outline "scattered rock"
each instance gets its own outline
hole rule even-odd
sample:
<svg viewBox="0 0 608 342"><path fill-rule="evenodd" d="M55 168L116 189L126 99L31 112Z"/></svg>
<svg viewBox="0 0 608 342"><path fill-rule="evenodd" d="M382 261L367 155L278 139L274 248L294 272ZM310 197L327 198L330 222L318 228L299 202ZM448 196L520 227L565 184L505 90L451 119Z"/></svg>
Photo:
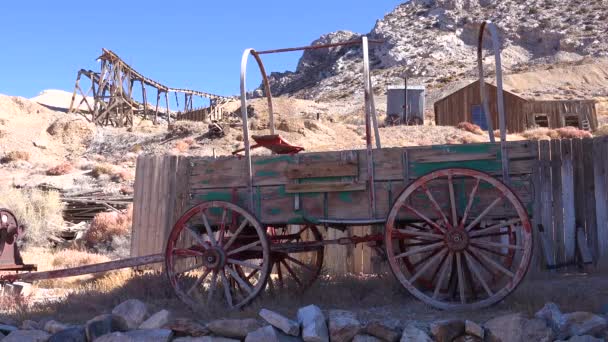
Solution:
<svg viewBox="0 0 608 342"><path fill-rule="evenodd" d="M24 330L40 330L40 325L38 322L31 320L24 320L21 325L21 329Z"/></svg>
<svg viewBox="0 0 608 342"><path fill-rule="evenodd" d="M229 337L234 338L245 338L249 333L254 331L258 329L260 325L257 320L253 319L222 319L213 321L207 324L207 328L214 334L221 336Z"/></svg>
<svg viewBox="0 0 608 342"><path fill-rule="evenodd" d="M245 338L245 342L292 342L303 341L299 338L295 337L286 335L282 333L271 325L268 325L249 333Z"/></svg>
<svg viewBox="0 0 608 342"><path fill-rule="evenodd" d="M565 314L563 314L555 303L547 303L544 307L535 314L535 317L542 319L548 324L549 324L557 335L557 339L566 339L572 336L587 335L596 335L608 327L608 324L605 318L588 312L576 312Z"/></svg>
<svg viewBox="0 0 608 342"><path fill-rule="evenodd" d="M9 284L4 284L2 287L2 291L4 295L11 296L21 296L26 297L32 295L32 284L23 282L14 282Z"/></svg>
<svg viewBox="0 0 608 342"><path fill-rule="evenodd" d="M125 333L125 335L129 337L132 342L167 342L171 340L173 333L170 329L141 329L139 330L132 330Z"/></svg>
<svg viewBox="0 0 608 342"><path fill-rule="evenodd" d="M366 334L374 336L379 338L385 341L392 342L399 341L401 335L399 331L394 330L379 322L371 322L366 325L364 330Z"/></svg>
<svg viewBox="0 0 608 342"><path fill-rule="evenodd" d="M604 342L604 339L588 335L584 335L582 336L575 336L566 341L570 342ZM559 340L555 342L565 342L565 340Z"/></svg>
<svg viewBox="0 0 608 342"><path fill-rule="evenodd" d="M203 336L199 337L182 337L174 339L172 342L239 342L240 340L222 337L208 336Z"/></svg>
<svg viewBox="0 0 608 342"><path fill-rule="evenodd" d="M297 315L298 321L302 326L302 337L305 342L329 342L329 337L327 327L325 322L325 318L320 308L314 305L310 305L299 309Z"/></svg>
<svg viewBox="0 0 608 342"><path fill-rule="evenodd" d="M7 334L8 334L14 331L19 330L16 326L5 324L0 324L0 332Z"/></svg>
<svg viewBox="0 0 608 342"><path fill-rule="evenodd" d="M135 299L130 299L125 301L118 305L112 310L112 314L122 317L126 322L129 329L135 329L145 320L148 315L148 310L146 304L139 300Z"/></svg>
<svg viewBox="0 0 608 342"><path fill-rule="evenodd" d="M61 331L66 329L70 327L69 326L65 324L52 320L48 320L44 325L43 330L46 331L51 334L54 334Z"/></svg>
<svg viewBox="0 0 608 342"><path fill-rule="evenodd" d="M85 330L88 341L92 341L96 338L113 332L119 332L128 330L128 326L125 320L120 316L112 314L103 314L95 317L87 322L85 326Z"/></svg>
<svg viewBox="0 0 608 342"><path fill-rule="evenodd" d="M453 342L481 342L485 341L477 337L468 335L463 335L453 340ZM490 341L492 340L487 340Z"/></svg>
<svg viewBox="0 0 608 342"><path fill-rule="evenodd" d="M50 335L46 332L41 330L15 330L2 339L2 342L45 342L49 339Z"/></svg>
<svg viewBox="0 0 608 342"><path fill-rule="evenodd" d="M433 322L430 326L431 333L434 337L436 341L441 342L450 342L457 337L465 333L465 322L462 320L453 319L451 320L444 320Z"/></svg>
<svg viewBox="0 0 608 342"><path fill-rule="evenodd" d="M402 334L400 342L433 342L433 340L429 337L427 333L413 325L410 324L405 327Z"/></svg>
<svg viewBox="0 0 608 342"><path fill-rule="evenodd" d="M280 314L266 309L262 309L259 314L263 319L271 325L289 335L298 336L300 332L300 325L298 322L291 320Z"/></svg>
<svg viewBox="0 0 608 342"><path fill-rule="evenodd" d="M112 333L106 334L99 337L94 340L94 342L134 342L130 337L125 334L121 332L114 332Z"/></svg>
<svg viewBox="0 0 608 342"><path fill-rule="evenodd" d="M331 310L329 313L329 334L331 342L344 342L349 341L361 331L361 323L356 318L354 313L343 310Z"/></svg>
<svg viewBox="0 0 608 342"><path fill-rule="evenodd" d="M485 333L484 328L480 325L472 321L466 319L465 324L465 330L466 334L472 336L477 337L483 340L485 335Z"/></svg>
<svg viewBox="0 0 608 342"><path fill-rule="evenodd" d="M170 312L164 309L160 311L151 316L141 324L140 323L139 329L158 329L162 327L168 323L169 321Z"/></svg>
<svg viewBox="0 0 608 342"><path fill-rule="evenodd" d="M365 334L358 334L353 338L352 342L383 342L383 340L378 338L377 337Z"/></svg>
<svg viewBox="0 0 608 342"><path fill-rule="evenodd" d="M34 146L39 148L42 149L47 149L48 145L48 141L47 140L39 139L41 140L36 140L32 142Z"/></svg>
<svg viewBox="0 0 608 342"><path fill-rule="evenodd" d="M209 335L210 333L209 329L202 325L190 319L184 318L176 319L171 322L164 327L170 329L177 335L183 336L184 335L197 337L202 336Z"/></svg>
<svg viewBox="0 0 608 342"><path fill-rule="evenodd" d="M68 328L53 334L49 339L48 342L87 342L86 333L84 327L75 327L71 328Z"/></svg>
<svg viewBox="0 0 608 342"><path fill-rule="evenodd" d="M546 324L544 320L536 318L532 319L528 319L521 314L512 314L508 315L497 317L485 323L485 328L491 332L494 337L501 341L517 342L538 341L552 341L554 337L553 330Z"/></svg>

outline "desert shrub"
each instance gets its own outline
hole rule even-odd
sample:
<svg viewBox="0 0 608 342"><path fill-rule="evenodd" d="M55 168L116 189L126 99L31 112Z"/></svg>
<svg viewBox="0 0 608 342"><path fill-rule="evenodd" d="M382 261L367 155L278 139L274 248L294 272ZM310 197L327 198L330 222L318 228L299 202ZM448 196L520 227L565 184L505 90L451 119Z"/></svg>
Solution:
<svg viewBox="0 0 608 342"><path fill-rule="evenodd" d="M134 194L134 190L133 186L128 185L126 184L122 184L120 188L120 193L124 195L130 195Z"/></svg>
<svg viewBox="0 0 608 342"><path fill-rule="evenodd" d="M91 223L83 238L87 246L100 248L113 249L112 244L116 238L125 237L130 236L133 208L131 204L124 212L105 212L96 214Z"/></svg>
<svg viewBox="0 0 608 342"><path fill-rule="evenodd" d="M524 138L528 140L544 140L559 139L560 137L558 133L555 130L547 128L542 127L538 128L535 128L527 130L521 133Z"/></svg>
<svg viewBox="0 0 608 342"><path fill-rule="evenodd" d="M556 131L560 137L560 138L564 139L583 138L591 138L592 136L593 135L589 132L584 130L579 129L575 127L567 126L569 127L564 127L556 129Z"/></svg>
<svg viewBox="0 0 608 342"><path fill-rule="evenodd" d="M128 170L118 170L120 171L112 172L111 177L112 181L120 183L121 182L130 181L134 180L135 177L132 171Z"/></svg>
<svg viewBox="0 0 608 342"><path fill-rule="evenodd" d="M202 122L190 121L185 120L183 121L176 121L171 124L168 128L168 135L173 136L185 136L197 134L202 134L207 132L207 124Z"/></svg>
<svg viewBox="0 0 608 342"><path fill-rule="evenodd" d="M180 152L185 152L189 150L190 146L190 145L183 141L177 141L175 145L175 149Z"/></svg>
<svg viewBox="0 0 608 342"><path fill-rule="evenodd" d="M54 137L62 140L64 144L71 145L75 145L86 144L92 140L95 128L93 124L81 119L75 119L60 118L51 124L47 129L47 133Z"/></svg>
<svg viewBox="0 0 608 342"><path fill-rule="evenodd" d="M5 156L0 159L0 162L5 163L7 163L20 160L28 161L30 160L30 156L29 152L25 151L12 151L7 153L6 152Z"/></svg>
<svg viewBox="0 0 608 342"><path fill-rule="evenodd" d="M596 129L597 130L593 133L594 135L595 136L607 136L608 134L608 125L603 125Z"/></svg>
<svg viewBox="0 0 608 342"><path fill-rule="evenodd" d="M107 256L99 254L76 250L70 249L62 249L64 250L59 250L53 253L53 257L51 263L52 268L55 269L69 268L98 263L106 262L110 260Z"/></svg>
<svg viewBox="0 0 608 342"><path fill-rule="evenodd" d="M55 176L68 174L74 170L72 169L74 169L72 164L68 162L65 162L51 168L46 171L46 174L51 176Z"/></svg>
<svg viewBox="0 0 608 342"><path fill-rule="evenodd" d="M26 246L48 246L49 242L48 237L56 233L63 224L63 219L62 215L64 207L58 192L52 191L44 191L36 189L18 189L10 187L3 187L0 183L0 207L6 208L12 211L16 216L21 225L25 225L24 242Z"/></svg>
<svg viewBox="0 0 608 342"><path fill-rule="evenodd" d="M103 164L98 164L93 167L92 172L92 176L96 178L98 178L102 175L110 175L114 174L114 166L110 164L105 163Z"/></svg>
<svg viewBox="0 0 608 342"><path fill-rule="evenodd" d="M485 134L481 127L475 124L473 124L469 122L462 122L457 125L457 128L471 133L479 135L483 135Z"/></svg>

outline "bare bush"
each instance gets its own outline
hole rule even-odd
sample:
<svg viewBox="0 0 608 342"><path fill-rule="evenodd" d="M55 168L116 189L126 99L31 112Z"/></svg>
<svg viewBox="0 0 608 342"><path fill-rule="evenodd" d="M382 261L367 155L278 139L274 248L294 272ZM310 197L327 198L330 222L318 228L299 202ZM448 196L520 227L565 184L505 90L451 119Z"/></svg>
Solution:
<svg viewBox="0 0 608 342"><path fill-rule="evenodd" d="M590 138L592 137L591 133L574 127L565 127L554 129L544 128L536 128L524 131L521 135L525 138L529 140L544 140L561 139L584 138Z"/></svg>
<svg viewBox="0 0 608 342"><path fill-rule="evenodd" d="M90 247L104 248L109 249L114 249L112 244L117 237L129 237L132 223L133 208L131 204L125 211L120 213L116 212L110 212L98 213L93 219L89 228L86 232L84 236L85 243Z"/></svg>
<svg viewBox="0 0 608 342"><path fill-rule="evenodd" d="M593 136L590 132L576 128L577 127L566 126L568 127L564 127L556 129L556 131L562 139L584 138L590 138Z"/></svg>
<svg viewBox="0 0 608 342"><path fill-rule="evenodd" d="M597 128L593 134L595 135L593 136L608 136L608 125L604 125L602 127L601 125L598 129Z"/></svg>
<svg viewBox="0 0 608 342"><path fill-rule="evenodd" d="M178 151L183 153L184 152L188 151L190 147L191 146L184 141L177 141L175 144L175 149Z"/></svg>
<svg viewBox="0 0 608 342"><path fill-rule="evenodd" d="M2 163L7 163L20 160L29 161L30 159L30 153L26 151L12 151L7 153L6 152L5 156L0 159L1 164Z"/></svg>
<svg viewBox="0 0 608 342"><path fill-rule="evenodd" d="M119 183L130 181L134 180L135 176L132 171L128 170L119 170L112 173L111 176L112 181Z"/></svg>
<svg viewBox="0 0 608 342"><path fill-rule="evenodd" d="M457 125L457 128L474 134L481 135L485 135L484 131L483 131L479 125L473 124L469 122L462 122Z"/></svg>
<svg viewBox="0 0 608 342"><path fill-rule="evenodd" d="M65 162L51 168L46 171L46 174L52 176L56 176L68 174L72 172L74 168L72 164L69 162Z"/></svg>
<svg viewBox="0 0 608 342"><path fill-rule="evenodd" d="M104 163L102 164L98 164L93 167L92 172L92 176L96 178L98 178L103 175L110 175L114 174L115 170L114 166L110 164Z"/></svg>
<svg viewBox="0 0 608 342"><path fill-rule="evenodd" d="M173 136L185 136L197 134L202 134L207 131L207 124L202 122L190 121L185 120L183 121L176 121L171 124L168 128L168 135Z"/></svg>
<svg viewBox="0 0 608 342"><path fill-rule="evenodd" d="M48 246L49 242L48 237L58 232L59 228L63 225L63 219L62 214L64 207L58 192L52 191L43 191L35 189L17 189L9 187L2 187L0 184L0 207L5 207L12 211L17 217L20 223L26 226L24 237L25 246Z"/></svg>

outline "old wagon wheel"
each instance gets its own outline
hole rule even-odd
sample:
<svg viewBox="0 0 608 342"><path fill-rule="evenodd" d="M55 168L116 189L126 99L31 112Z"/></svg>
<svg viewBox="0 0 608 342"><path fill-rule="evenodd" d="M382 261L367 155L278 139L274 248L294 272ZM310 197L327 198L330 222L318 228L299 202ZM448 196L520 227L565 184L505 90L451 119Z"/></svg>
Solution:
<svg viewBox="0 0 608 342"><path fill-rule="evenodd" d="M171 232L167 243L165 259L168 278L177 295L185 302L195 308L202 304L211 305L222 295L230 308L240 308L252 300L264 289L271 268L269 244L265 230L256 218L244 209L232 203L220 201L213 201L200 204L187 211L178 221Z"/></svg>
<svg viewBox="0 0 608 342"><path fill-rule="evenodd" d="M388 216L385 233L385 246L391 270L402 285L417 298L437 308L444 309L474 309L488 306L503 299L518 286L527 271L532 255L532 236L531 225L527 212L513 191L501 182L485 173L469 169L451 168L432 172L418 179L407 187L397 199Z"/></svg>
<svg viewBox="0 0 608 342"><path fill-rule="evenodd" d="M276 288L285 288L290 282L294 282L299 288L303 290L309 287L319 275L322 269L324 253L323 236L315 225L306 225L302 227L297 227L295 231L289 233L289 227L268 227L268 235L271 242L271 253L272 271L274 275L270 277L268 284L271 289Z"/></svg>

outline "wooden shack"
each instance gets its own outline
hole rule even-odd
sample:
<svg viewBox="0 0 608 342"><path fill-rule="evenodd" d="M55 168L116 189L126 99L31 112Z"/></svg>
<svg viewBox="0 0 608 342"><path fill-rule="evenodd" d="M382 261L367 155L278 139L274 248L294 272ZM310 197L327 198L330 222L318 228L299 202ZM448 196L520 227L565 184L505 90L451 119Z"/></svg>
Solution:
<svg viewBox="0 0 608 342"><path fill-rule="evenodd" d="M539 127L557 128L568 126L572 126L587 130L593 130L597 128L597 115L594 100L540 100L523 97L507 90L503 90L507 131L511 133L520 132L530 128ZM435 102L434 107L436 124L443 126L455 126L462 122L469 122L479 125L483 129L487 129L480 93L479 80L470 84ZM486 82L488 97L489 108L494 125L494 129L498 129L497 87L492 84Z"/></svg>

